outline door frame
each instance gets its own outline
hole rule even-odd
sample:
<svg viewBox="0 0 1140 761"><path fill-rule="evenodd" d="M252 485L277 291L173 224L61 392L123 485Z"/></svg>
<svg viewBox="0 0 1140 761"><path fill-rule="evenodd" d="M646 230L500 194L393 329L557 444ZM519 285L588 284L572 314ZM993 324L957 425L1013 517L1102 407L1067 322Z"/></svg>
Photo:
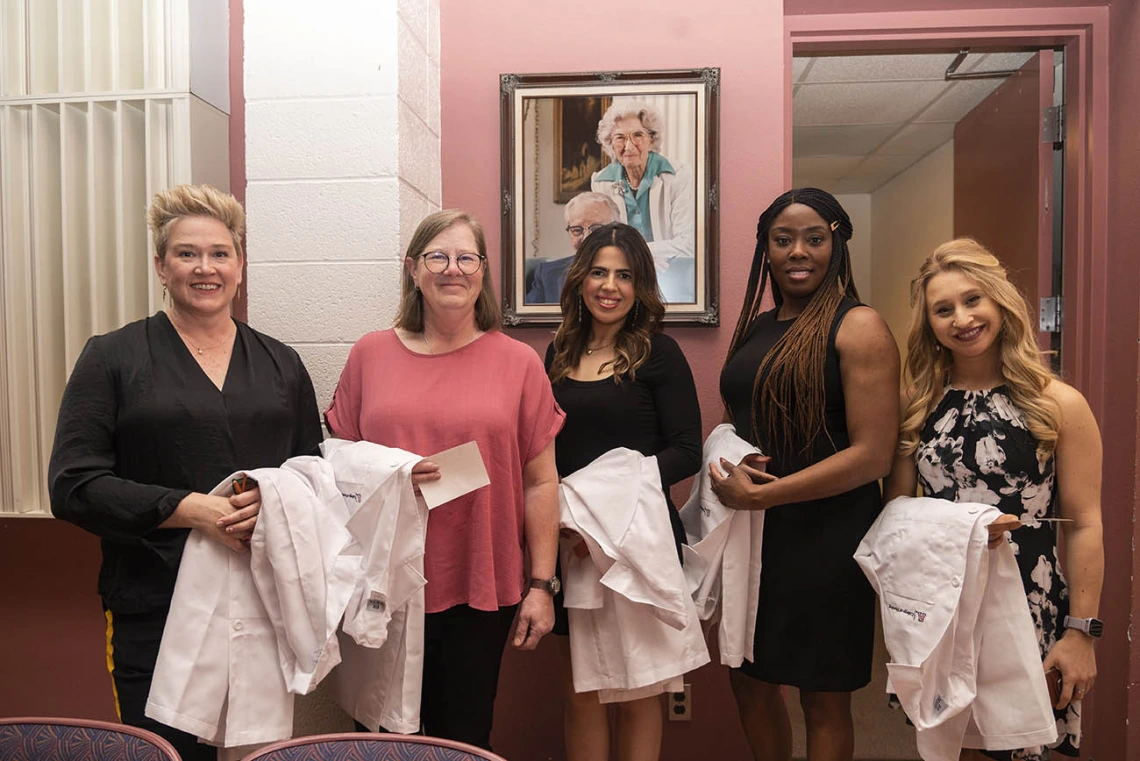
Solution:
<svg viewBox="0 0 1140 761"><path fill-rule="evenodd" d="M903 11L784 16L785 187L792 187L792 54L833 53L917 52L952 49L968 43L991 46L1063 47L1065 53L1064 278L1065 326L1062 335L1062 376L1084 394L1103 428L1110 411L1106 408L1107 348L1103 330L1108 315L1109 123L1109 7L1041 7L1006 9L955 9L955 0L939 0L946 10ZM1123 625L1098 646L1099 687L1086 701L1082 757L1127 758L1126 749L1140 743L1140 731L1126 724L1132 655ZM1123 624L1137 613L1130 582L1105 577L1100 610L1120 612L1112 617ZM1114 495L1106 489L1103 502L1112 504Z"/></svg>
<svg viewBox="0 0 1140 761"><path fill-rule="evenodd" d="M785 16L785 71L791 73L793 53L920 52L972 43L990 46L1063 47L1065 52L1066 133L1064 226L1065 252L1065 328L1063 332L1063 376L1085 395L1099 420L1105 413L1104 384L1107 348L1102 332L1094 329L1106 320L1108 209L1108 67L1109 9L1105 6L861 13ZM792 125L792 82L790 75L784 78L785 128L785 186L791 187Z"/></svg>

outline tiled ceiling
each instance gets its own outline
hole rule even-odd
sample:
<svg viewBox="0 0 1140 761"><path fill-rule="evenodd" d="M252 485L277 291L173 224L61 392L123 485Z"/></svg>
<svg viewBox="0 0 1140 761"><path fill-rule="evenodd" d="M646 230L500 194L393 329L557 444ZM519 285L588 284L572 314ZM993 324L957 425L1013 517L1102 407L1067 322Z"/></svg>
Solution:
<svg viewBox="0 0 1140 761"><path fill-rule="evenodd" d="M945 81L944 73L955 57L954 53L803 57L793 58L793 186L816 186L838 193L870 193L952 138L954 125L1005 80L993 79ZM1033 56L1031 52L970 54L958 68L959 73L1017 69Z"/></svg>

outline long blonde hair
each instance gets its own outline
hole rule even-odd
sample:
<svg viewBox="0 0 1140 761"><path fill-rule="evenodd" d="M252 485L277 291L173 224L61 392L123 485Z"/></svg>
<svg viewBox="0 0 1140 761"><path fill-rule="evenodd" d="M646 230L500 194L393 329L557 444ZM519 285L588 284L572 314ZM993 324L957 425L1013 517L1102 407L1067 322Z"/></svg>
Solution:
<svg viewBox="0 0 1140 761"><path fill-rule="evenodd" d="M1054 377L1037 345L1027 303L1021 293L1009 280L1005 269L994 255L972 238L959 238L940 245L922 264L919 275L911 284L911 313L904 370L904 387L911 389L910 396L901 417L898 452L910 456L917 449L923 427L948 381L953 357L937 340L928 320L926 290L932 278L941 272L958 272L976 284L1000 309L1003 321L998 336L1002 375L1012 401L1024 417L1027 428L1037 441L1039 457L1046 457L1054 451L1058 439L1059 411L1056 404L1045 392Z"/></svg>

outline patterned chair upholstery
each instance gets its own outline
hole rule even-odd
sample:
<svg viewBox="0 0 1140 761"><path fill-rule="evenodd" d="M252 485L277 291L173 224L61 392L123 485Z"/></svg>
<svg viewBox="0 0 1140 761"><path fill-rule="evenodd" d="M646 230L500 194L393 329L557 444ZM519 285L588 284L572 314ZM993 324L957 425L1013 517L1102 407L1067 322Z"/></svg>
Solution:
<svg viewBox="0 0 1140 761"><path fill-rule="evenodd" d="M20 718L0 718L0 761L180 761L180 757L168 741L149 731L110 722L63 718L24 717Z"/></svg>
<svg viewBox="0 0 1140 761"><path fill-rule="evenodd" d="M339 733L297 738L267 746L245 757L244 761L506 761L502 757L485 750L461 743L437 738L391 734L361 733Z"/></svg>

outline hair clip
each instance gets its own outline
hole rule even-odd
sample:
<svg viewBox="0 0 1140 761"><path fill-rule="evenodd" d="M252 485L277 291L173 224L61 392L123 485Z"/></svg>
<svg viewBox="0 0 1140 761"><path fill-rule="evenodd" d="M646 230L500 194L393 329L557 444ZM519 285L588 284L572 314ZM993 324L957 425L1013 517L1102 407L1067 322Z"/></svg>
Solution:
<svg viewBox="0 0 1140 761"><path fill-rule="evenodd" d="M830 228L833 232L837 229L840 223L839 220L836 220L831 223Z"/></svg>

